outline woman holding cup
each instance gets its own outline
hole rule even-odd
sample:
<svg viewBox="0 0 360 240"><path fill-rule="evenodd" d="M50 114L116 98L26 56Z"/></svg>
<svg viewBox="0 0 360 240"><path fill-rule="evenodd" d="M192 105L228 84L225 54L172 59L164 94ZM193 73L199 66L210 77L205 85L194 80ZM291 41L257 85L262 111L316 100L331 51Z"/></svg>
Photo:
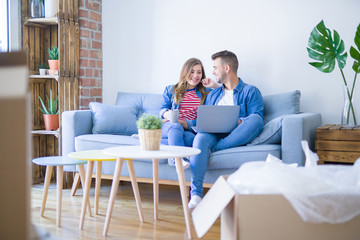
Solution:
<svg viewBox="0 0 360 240"><path fill-rule="evenodd" d="M168 145L179 146L191 146L195 135L194 131L192 130L192 126L196 125L197 109L199 105L204 103L207 94L210 90L205 87L215 83L214 82L206 78L202 62L198 59L194 58L189 58L184 64L181 71L179 82L174 85L167 86L164 91L162 102L162 108L160 111L160 115L163 120L162 133L162 138L168 138ZM190 166L188 159L183 159L183 165L184 169ZM174 165L174 159L170 159L169 165Z"/></svg>

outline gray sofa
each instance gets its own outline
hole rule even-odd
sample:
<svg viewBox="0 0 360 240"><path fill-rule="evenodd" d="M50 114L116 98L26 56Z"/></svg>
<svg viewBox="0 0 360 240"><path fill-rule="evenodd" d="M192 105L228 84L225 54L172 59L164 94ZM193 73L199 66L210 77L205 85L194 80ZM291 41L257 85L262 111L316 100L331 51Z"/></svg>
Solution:
<svg viewBox="0 0 360 240"><path fill-rule="evenodd" d="M314 145L315 128L321 125L321 115L317 113L300 113L300 91L264 96L264 131L248 145L228 149L211 153L208 168L204 181L204 186L211 186L220 175L229 175L238 169L243 163L251 161L263 161L271 154L282 159L286 163L293 163L304 164L304 157L301 147L301 140L307 140L310 146ZM144 113L159 114L162 98L161 94L145 94L118 92L115 105L110 105L95 103L90 103L90 110L65 111L62 115L62 154L66 155L71 152L76 151L108 148L108 147L139 144L139 140L131 136L137 131L135 121ZM159 183L164 184L177 184L177 174L174 166L170 166L167 159L161 159L159 163ZM145 160L134 160L135 172L139 182L152 182L152 160ZM114 172L115 162L103 162L102 173L104 178L111 178ZM125 163L121 171L122 180L128 180L129 172ZM185 174L186 181L190 181L190 169L186 169ZM73 166L65 167L65 171L77 171ZM166 138L163 143L166 144Z"/></svg>

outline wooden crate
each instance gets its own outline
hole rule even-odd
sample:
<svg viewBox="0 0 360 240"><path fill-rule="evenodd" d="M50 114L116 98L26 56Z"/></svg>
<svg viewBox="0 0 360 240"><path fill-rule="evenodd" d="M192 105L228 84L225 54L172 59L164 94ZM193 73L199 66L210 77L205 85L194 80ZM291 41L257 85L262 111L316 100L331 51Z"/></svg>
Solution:
<svg viewBox="0 0 360 240"><path fill-rule="evenodd" d="M22 0L22 43L23 49L27 54L27 59L29 70L29 88L32 97L31 99L33 144L33 158L46 156L61 155L61 127L62 129L61 116L62 112L68 110L74 110L78 109L79 102L78 98L79 64L79 36L78 5L79 1L75 0L58 0L59 10L56 17L50 18L30 18L30 1L26 0ZM59 132L51 131L43 131L44 125L42 114L39 109L39 101L38 96L45 100L45 95L49 95L51 89L53 93L58 93L59 99L58 103L60 118ZM53 46L58 46L59 50L59 71L58 76L54 77L48 76L39 76L38 69L39 63L47 63L48 57L47 49ZM33 174L34 178L42 178L45 173L45 168L37 165L33 165Z"/></svg>
<svg viewBox="0 0 360 240"><path fill-rule="evenodd" d="M315 148L317 153L319 157L319 163L325 163L329 162L336 163L354 163L360 156L360 126L349 127L340 125L329 124L316 129L316 135Z"/></svg>

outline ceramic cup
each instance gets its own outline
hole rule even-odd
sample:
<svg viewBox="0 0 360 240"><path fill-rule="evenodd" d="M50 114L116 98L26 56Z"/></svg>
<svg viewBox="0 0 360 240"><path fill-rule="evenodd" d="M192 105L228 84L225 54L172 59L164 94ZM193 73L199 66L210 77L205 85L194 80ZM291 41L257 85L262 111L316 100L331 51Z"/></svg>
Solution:
<svg viewBox="0 0 360 240"><path fill-rule="evenodd" d="M169 110L169 119L171 123L176 123L178 122L179 114L179 110L177 109L172 109L174 110Z"/></svg>

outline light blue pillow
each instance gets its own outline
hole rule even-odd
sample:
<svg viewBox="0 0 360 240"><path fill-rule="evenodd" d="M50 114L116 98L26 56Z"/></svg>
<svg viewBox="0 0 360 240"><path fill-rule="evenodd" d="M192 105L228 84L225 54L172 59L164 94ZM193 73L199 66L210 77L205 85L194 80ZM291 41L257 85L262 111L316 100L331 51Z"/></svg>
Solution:
<svg viewBox="0 0 360 240"><path fill-rule="evenodd" d="M265 125L262 132L253 140L248 144L247 145L271 144L279 144L281 143L282 129L282 123L283 117L286 115L283 115L272 120L266 124Z"/></svg>
<svg viewBox="0 0 360 240"><path fill-rule="evenodd" d="M295 90L295 91L284 93L265 96L263 97L264 107L264 122L265 124L275 118L285 114L298 114L300 111L300 98L301 94L299 90Z"/></svg>
<svg viewBox="0 0 360 240"><path fill-rule="evenodd" d="M136 114L137 112L135 106L125 105L109 105L95 102L91 102L89 105L92 115L93 124L92 133L95 134L108 134L127 135L131 135L137 133L137 128L136 123L137 119Z"/></svg>

